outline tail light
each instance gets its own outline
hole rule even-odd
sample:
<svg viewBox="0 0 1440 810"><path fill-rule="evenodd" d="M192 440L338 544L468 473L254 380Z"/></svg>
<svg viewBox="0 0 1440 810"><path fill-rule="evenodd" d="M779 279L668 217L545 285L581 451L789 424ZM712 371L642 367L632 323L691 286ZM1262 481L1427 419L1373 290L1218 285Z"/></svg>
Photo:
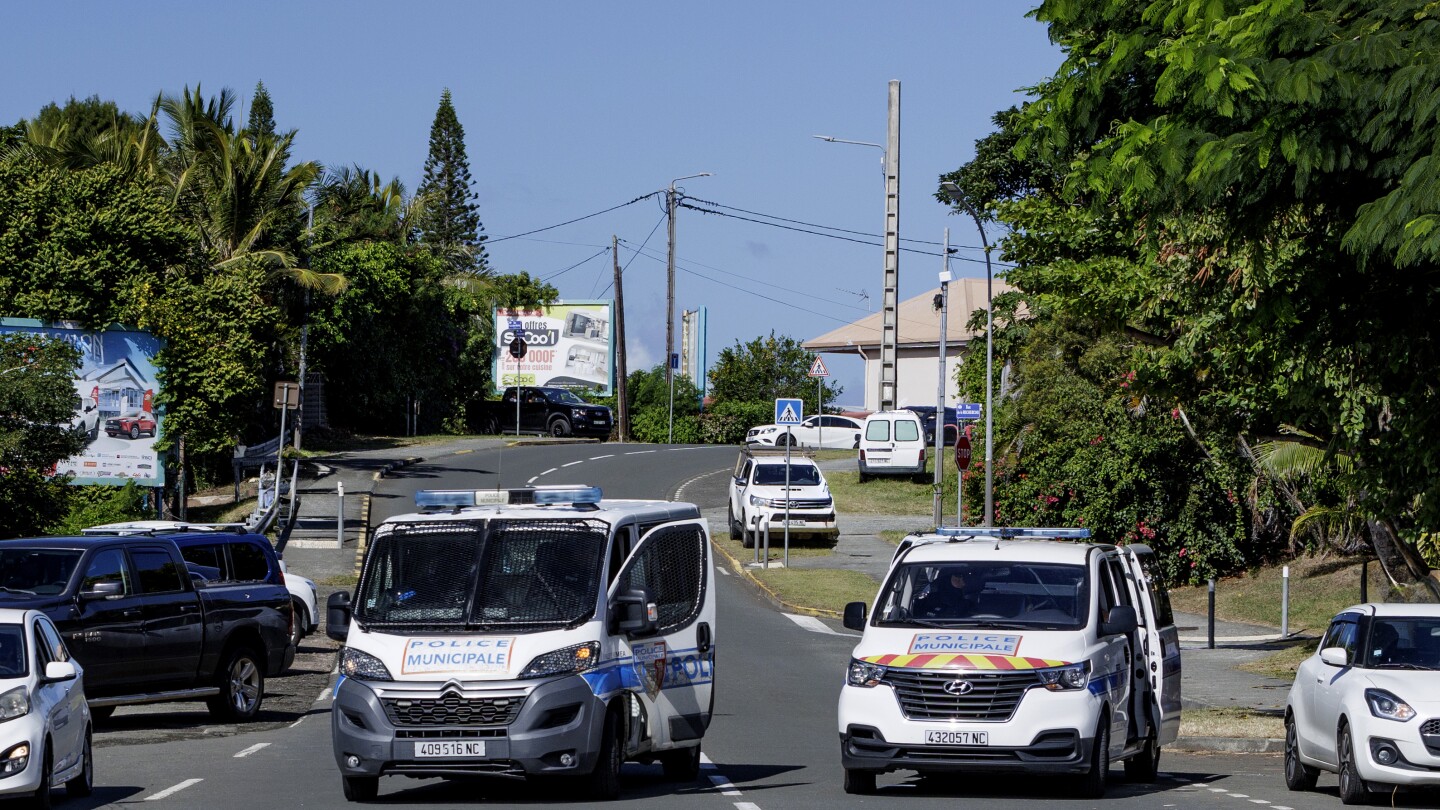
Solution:
<svg viewBox="0 0 1440 810"><path fill-rule="evenodd" d="M920 451L920 463L922 467L925 465L927 458L926 451L923 447Z"/></svg>
<svg viewBox="0 0 1440 810"><path fill-rule="evenodd" d="M863 463L866 459L866 451L862 449L859 452L859 460Z"/></svg>

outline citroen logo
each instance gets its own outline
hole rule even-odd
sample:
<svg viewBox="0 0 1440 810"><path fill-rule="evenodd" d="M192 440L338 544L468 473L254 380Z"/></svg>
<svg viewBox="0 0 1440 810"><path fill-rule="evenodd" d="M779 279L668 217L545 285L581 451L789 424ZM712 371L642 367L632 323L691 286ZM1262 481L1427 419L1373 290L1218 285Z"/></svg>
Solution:
<svg viewBox="0 0 1440 810"><path fill-rule="evenodd" d="M944 684L942 688L948 694L956 696L962 696L971 692L975 686L967 680L953 680Z"/></svg>

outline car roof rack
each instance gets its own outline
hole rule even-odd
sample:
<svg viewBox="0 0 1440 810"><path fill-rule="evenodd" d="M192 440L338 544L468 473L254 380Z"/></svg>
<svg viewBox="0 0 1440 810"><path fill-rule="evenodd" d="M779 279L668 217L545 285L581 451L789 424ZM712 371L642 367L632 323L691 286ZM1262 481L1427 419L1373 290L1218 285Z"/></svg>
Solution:
<svg viewBox="0 0 1440 810"><path fill-rule="evenodd" d="M755 457L784 457L787 451L787 447L781 446L774 447L766 446L745 446L740 452ZM811 448L803 448L791 445L788 449L791 457L799 456L813 461L817 451Z"/></svg>
<svg viewBox="0 0 1440 810"><path fill-rule="evenodd" d="M548 506L553 505L567 505L579 508L598 509L604 493L600 487L589 485L549 485L502 489L462 490L420 490L415 493L415 504L423 511L447 510L457 512L467 507L522 505Z"/></svg>
<svg viewBox="0 0 1440 810"><path fill-rule="evenodd" d="M246 531L244 523L192 523L181 521L141 520L98 525L82 529L81 534L85 536L151 536L195 532L229 532L242 534Z"/></svg>

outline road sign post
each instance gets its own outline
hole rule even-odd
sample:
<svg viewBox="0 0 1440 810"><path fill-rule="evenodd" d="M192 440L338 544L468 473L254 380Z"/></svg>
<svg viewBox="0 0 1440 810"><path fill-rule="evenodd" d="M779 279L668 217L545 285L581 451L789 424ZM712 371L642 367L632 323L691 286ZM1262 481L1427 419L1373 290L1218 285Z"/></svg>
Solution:
<svg viewBox="0 0 1440 810"><path fill-rule="evenodd" d="M963 482L964 474L970 465L972 454L971 444L968 437L957 430L957 438L955 446L955 459L957 467L957 526L963 526Z"/></svg>
<svg viewBox="0 0 1440 810"><path fill-rule="evenodd" d="M785 545L785 565L788 569L789 556L790 500L790 449L793 444L793 435L790 429L795 425L800 424L803 419L803 399L776 398L775 403L775 425L786 427L785 486L785 511L784 515L785 525L784 541ZM764 566L768 567L768 547Z"/></svg>
<svg viewBox="0 0 1440 810"><path fill-rule="evenodd" d="M526 355L528 351L528 345L524 339L525 331L519 326L519 321L511 320L510 327L515 335L509 345L509 352L516 361L516 369L515 380L516 416L515 435L519 438L521 425L521 410L522 390L520 385L521 379L521 367L520 362Z"/></svg>
<svg viewBox="0 0 1440 810"><path fill-rule="evenodd" d="M821 357L817 355L806 375L817 379L817 415L823 415L823 380L830 375ZM823 449L823 419L817 421L817 449Z"/></svg>

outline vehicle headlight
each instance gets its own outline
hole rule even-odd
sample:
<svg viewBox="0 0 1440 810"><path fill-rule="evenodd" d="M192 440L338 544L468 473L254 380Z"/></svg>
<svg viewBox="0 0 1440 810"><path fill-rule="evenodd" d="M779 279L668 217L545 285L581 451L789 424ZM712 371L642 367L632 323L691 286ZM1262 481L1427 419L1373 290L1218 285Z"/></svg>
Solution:
<svg viewBox="0 0 1440 810"><path fill-rule="evenodd" d="M22 772L26 768L30 751L28 743L21 743L8 750L0 762L0 776L7 776Z"/></svg>
<svg viewBox="0 0 1440 810"><path fill-rule="evenodd" d="M599 644L594 641L576 645L540 655L533 659L519 675L520 679L547 677L556 675L581 673L597 667L599 660Z"/></svg>
<svg viewBox="0 0 1440 810"><path fill-rule="evenodd" d="M29 713L30 705L27 688L22 686L10 690L0 695L0 722L21 717Z"/></svg>
<svg viewBox="0 0 1440 810"><path fill-rule="evenodd" d="M751 495L749 501L751 506L768 506L770 502L769 499Z"/></svg>
<svg viewBox="0 0 1440 810"><path fill-rule="evenodd" d="M1088 685L1088 679L1090 668L1089 661L1060 667L1037 670L1042 684L1049 691L1065 691L1083 689Z"/></svg>
<svg viewBox="0 0 1440 810"><path fill-rule="evenodd" d="M1366 689L1364 695L1371 712L1375 717L1402 722L1408 721L1416 716L1416 711L1404 701L1392 693L1383 689Z"/></svg>
<svg viewBox="0 0 1440 810"><path fill-rule="evenodd" d="M342 675L362 680L377 681L392 681L393 679L383 662L373 655L345 646L341 651L339 659L339 669Z"/></svg>
<svg viewBox="0 0 1440 810"><path fill-rule="evenodd" d="M855 687L871 688L880 684L887 671L886 667L859 660L851 660L847 675L847 684Z"/></svg>
<svg viewBox="0 0 1440 810"><path fill-rule="evenodd" d="M580 408L572 408L572 417L576 419L584 419L587 414L585 410Z"/></svg>

